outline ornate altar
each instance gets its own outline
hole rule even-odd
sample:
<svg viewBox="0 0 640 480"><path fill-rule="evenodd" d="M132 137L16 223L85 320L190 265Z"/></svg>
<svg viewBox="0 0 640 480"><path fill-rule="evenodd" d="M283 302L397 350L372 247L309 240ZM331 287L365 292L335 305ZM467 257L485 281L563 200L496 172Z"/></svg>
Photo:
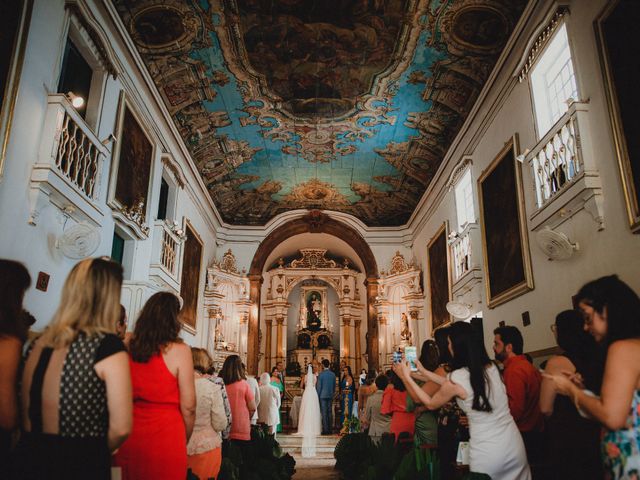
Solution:
<svg viewBox="0 0 640 480"><path fill-rule="evenodd" d="M327 287L322 285L302 285L301 291L299 319L297 326L297 341L296 348L288 352L288 362L298 362L304 372L308 363L314 360L320 362L325 358L334 363L337 359L337 354L333 346L333 333L330 329L327 300Z"/></svg>

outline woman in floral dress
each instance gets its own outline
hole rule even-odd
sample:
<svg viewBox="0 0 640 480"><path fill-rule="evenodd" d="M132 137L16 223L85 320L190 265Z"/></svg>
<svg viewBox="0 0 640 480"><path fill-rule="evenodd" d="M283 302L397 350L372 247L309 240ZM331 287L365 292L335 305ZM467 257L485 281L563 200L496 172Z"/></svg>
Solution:
<svg viewBox="0 0 640 480"><path fill-rule="evenodd" d="M600 397L593 396L590 392L583 390L579 377L575 376L571 378L558 374L545 376L553 381L558 392L570 397L578 409L602 424L605 430L601 443L605 479L618 480L629 480L640 478L640 299L634 291L616 276L612 275L591 282L582 287L576 297L584 317L585 327L598 342L604 342L608 348Z"/></svg>

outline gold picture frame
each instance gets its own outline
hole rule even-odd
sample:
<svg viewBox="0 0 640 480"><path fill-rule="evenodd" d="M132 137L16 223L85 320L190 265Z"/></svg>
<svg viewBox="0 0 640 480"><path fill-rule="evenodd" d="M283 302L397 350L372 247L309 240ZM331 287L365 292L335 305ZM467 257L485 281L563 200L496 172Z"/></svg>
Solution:
<svg viewBox="0 0 640 480"><path fill-rule="evenodd" d="M519 148L518 137L516 133L505 145L477 181L478 189L480 217L482 236L484 280L488 307L493 308L527 292L534 288L523 195L523 187L521 165L516 159Z"/></svg>
<svg viewBox="0 0 640 480"><path fill-rule="evenodd" d="M189 220L185 218L184 229L187 237L183 245L182 262L180 277L180 295L184 301L180 313L180 319L185 330L193 334L197 333L197 316L200 290L202 263L204 252L204 242Z"/></svg>
<svg viewBox="0 0 640 480"><path fill-rule="evenodd" d="M450 250L447 242L448 234L448 225L445 221L439 228L429 242L427 246L427 258L428 272L427 276L428 284L431 326L433 330L451 323L452 319L446 308L447 302L451 301L452 297ZM446 271L446 285L447 289L445 297L442 287Z"/></svg>
<svg viewBox="0 0 640 480"><path fill-rule="evenodd" d="M111 166L108 204L114 211L114 215L132 229L138 237L144 239L148 234L148 223L149 201L153 168L156 155L156 144L145 123L127 97L125 91L121 91L119 100L115 127L116 137Z"/></svg>
<svg viewBox="0 0 640 480"><path fill-rule="evenodd" d="M632 69L628 68L629 62L633 62L634 52L639 50L637 44L640 40L636 31L633 27L635 15L628 15L634 12L624 11L624 7L639 10L638 2L616 0L608 3L594 22L594 26L602 69L608 108L623 188L629 225L633 233L640 233L640 144L637 140L640 130L637 126L637 113L633 107L640 99L637 89L637 83L640 78L628 78ZM614 25L607 30L607 23L611 18L628 21L629 28L624 29L625 39L615 38L616 33L622 33L619 25ZM619 81L621 77L625 78L624 82ZM616 84L616 74L619 80ZM626 84L627 89L621 88Z"/></svg>
<svg viewBox="0 0 640 480"><path fill-rule="evenodd" d="M3 85L0 109L0 180L3 176L7 150L20 79L24 62L24 57L33 4L33 0L26 0L16 2L21 5L16 8L13 16L10 15L4 18L5 26L9 25L16 30L4 29L0 37L8 50L1 49L4 58L0 59L0 72L6 70L4 78L0 78L0 89ZM5 7L10 10L10 6Z"/></svg>

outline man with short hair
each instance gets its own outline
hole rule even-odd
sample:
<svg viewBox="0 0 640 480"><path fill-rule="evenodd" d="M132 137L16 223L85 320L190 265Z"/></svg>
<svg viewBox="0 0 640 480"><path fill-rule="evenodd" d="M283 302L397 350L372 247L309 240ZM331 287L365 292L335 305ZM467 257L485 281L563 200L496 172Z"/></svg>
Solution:
<svg viewBox="0 0 640 480"><path fill-rule="evenodd" d="M541 374L527 359L523 353L523 338L521 332L515 326L504 326L494 329L494 351L496 360L500 361L504 366L503 378L507 393L510 411L522 435L525 446L530 463L536 463L540 458L540 452L542 445L543 416L539 408L539 399L541 383Z"/></svg>
<svg viewBox="0 0 640 480"><path fill-rule="evenodd" d="M323 359L322 362L323 370L318 376L316 387L319 398L322 421L322 435L328 435L332 433L333 418L332 411L332 406L336 383L336 376L330 369L330 363L327 359Z"/></svg>

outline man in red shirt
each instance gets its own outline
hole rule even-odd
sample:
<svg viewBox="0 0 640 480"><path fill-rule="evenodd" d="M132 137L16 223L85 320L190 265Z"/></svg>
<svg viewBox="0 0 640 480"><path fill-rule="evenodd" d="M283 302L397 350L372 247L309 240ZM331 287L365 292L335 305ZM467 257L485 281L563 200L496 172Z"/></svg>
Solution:
<svg viewBox="0 0 640 480"><path fill-rule="evenodd" d="M494 347L495 358L504 365L503 378L506 388L510 411L522 435L530 464L539 463L542 444L543 416L539 408L539 399L541 383L541 374L527 359L523 354L523 338L519 330L513 326L505 326L494 329Z"/></svg>

